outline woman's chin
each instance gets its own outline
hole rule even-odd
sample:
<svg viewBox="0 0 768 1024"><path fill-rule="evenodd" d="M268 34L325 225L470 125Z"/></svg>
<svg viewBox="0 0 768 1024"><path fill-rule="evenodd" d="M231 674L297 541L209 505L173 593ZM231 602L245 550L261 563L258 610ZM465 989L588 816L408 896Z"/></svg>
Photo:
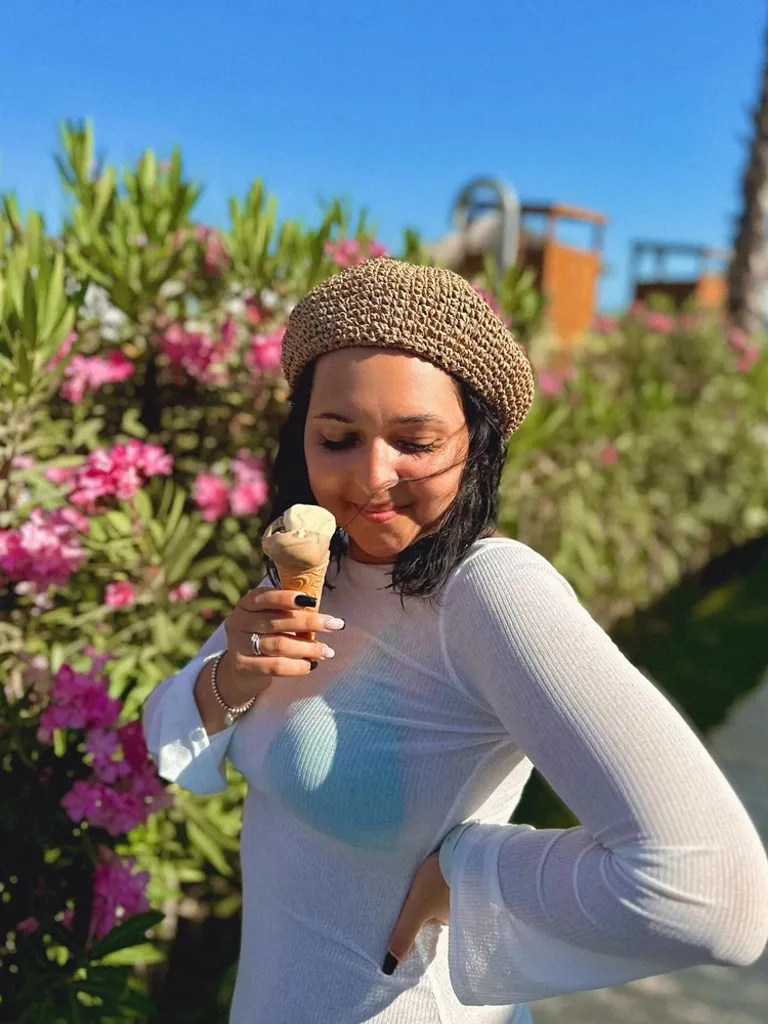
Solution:
<svg viewBox="0 0 768 1024"><path fill-rule="evenodd" d="M405 538L394 536L381 536L375 537L350 534L350 556L357 561L375 564L387 564L394 563L399 555L408 547L411 541Z"/></svg>

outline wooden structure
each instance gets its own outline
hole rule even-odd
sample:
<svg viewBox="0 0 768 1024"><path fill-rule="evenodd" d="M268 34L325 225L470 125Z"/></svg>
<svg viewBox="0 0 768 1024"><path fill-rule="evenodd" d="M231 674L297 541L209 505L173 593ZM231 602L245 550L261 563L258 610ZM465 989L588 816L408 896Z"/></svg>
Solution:
<svg viewBox="0 0 768 1024"><path fill-rule="evenodd" d="M603 214L562 203L524 203L521 207L521 228L518 264L535 270L537 286L548 299L548 316L554 331L562 341L571 342L590 329L594 319L599 279L602 269L602 250L607 219ZM588 226L589 233L586 245L580 246L564 242L560 236L559 227L564 221Z"/></svg>
<svg viewBox="0 0 768 1024"><path fill-rule="evenodd" d="M693 244L657 242L637 239L632 245L630 253L630 295L632 301L645 301L653 294L661 294L669 298L678 309L690 300L698 307L720 312L725 308L726 292L725 266L730 256L729 251ZM673 257L681 257L693 260L693 271L688 275L669 273L669 260Z"/></svg>
<svg viewBox="0 0 768 1024"><path fill-rule="evenodd" d="M513 264L534 270L537 288L548 298L548 318L555 334L565 343L570 343L590 329L594 318L598 283L602 268L601 257L606 218L603 214L562 203L520 203L512 189L495 179L478 177L464 187L455 201L452 218L456 230L431 246L431 253L437 262L471 278L482 272L485 254L494 254L503 271ZM563 241L562 229L565 222L586 226L589 232L585 246Z"/></svg>

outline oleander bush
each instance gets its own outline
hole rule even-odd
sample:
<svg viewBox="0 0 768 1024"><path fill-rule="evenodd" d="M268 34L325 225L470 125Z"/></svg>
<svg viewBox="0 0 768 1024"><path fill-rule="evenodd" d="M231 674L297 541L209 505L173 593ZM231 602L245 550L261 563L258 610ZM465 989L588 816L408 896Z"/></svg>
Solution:
<svg viewBox="0 0 768 1024"><path fill-rule="evenodd" d="M124 172L95 161L91 126L68 124L57 159L66 211L60 231L50 233L37 213L21 213L12 196L3 196L0 217L0 787L2 1022L150 1020L184 923L236 919L240 902L237 857L243 784L233 770L228 792L204 799L159 783L136 721L147 693L191 658L241 594L261 579L259 544L277 433L288 399L278 364L285 319L300 294L339 269L386 254L367 218L334 200L320 209L315 226L278 218L275 198L256 180L243 200L231 200L228 226L216 229L194 220L200 187L186 176L178 150L165 162L149 151ZM538 396L531 414L510 444L501 528L543 552L572 581L586 605L604 625L653 600L712 555L766 531L768 487L768 361L762 346L701 314L635 307L618 321L602 322L568 358L540 337L545 305L524 273L497 274L489 267L474 284L524 341L537 371ZM429 254L414 232L405 230L399 258L426 263Z"/></svg>

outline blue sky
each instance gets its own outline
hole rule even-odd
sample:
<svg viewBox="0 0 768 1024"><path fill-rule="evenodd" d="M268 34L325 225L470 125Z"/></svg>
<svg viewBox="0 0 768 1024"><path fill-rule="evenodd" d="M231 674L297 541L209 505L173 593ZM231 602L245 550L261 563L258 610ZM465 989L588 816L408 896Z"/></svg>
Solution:
<svg viewBox="0 0 768 1024"><path fill-rule="evenodd" d="M605 254L609 269L601 285L601 306L612 309L625 303L628 240L637 236L720 245L730 243L747 128L746 109L756 99L766 7L763 0L499 0L471 4L445 0L359 0L355 3L140 0L3 0L0 48L0 190L15 190L23 205L38 207L54 226L62 205L52 158L62 118L88 116L94 120L99 148L116 164L132 161L147 146L163 155L180 142L188 171L206 185L197 216L223 225L229 195L243 195L256 176L278 197L280 215L315 220L318 198L338 194L369 208L383 242L397 248L404 225L414 226L429 240L446 232L452 199L466 180L480 173L500 176L525 199L560 200L602 211L610 217Z"/></svg>

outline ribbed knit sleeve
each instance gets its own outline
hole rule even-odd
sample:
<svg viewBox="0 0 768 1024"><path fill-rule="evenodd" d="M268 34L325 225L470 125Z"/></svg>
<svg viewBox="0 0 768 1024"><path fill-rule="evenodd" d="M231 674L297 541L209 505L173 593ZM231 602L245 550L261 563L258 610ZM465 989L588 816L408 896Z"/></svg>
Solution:
<svg viewBox="0 0 768 1024"><path fill-rule="evenodd" d="M237 723L209 737L204 727L194 696L195 682L206 661L227 648L226 633L222 623L190 662L176 674L159 684L146 700L143 711L143 727L148 748L157 765L160 776L197 794L211 794L226 790L226 780L223 761Z"/></svg>
<svg viewBox="0 0 768 1024"><path fill-rule="evenodd" d="M500 728L527 755L581 822L578 828L539 830L514 826L473 824L459 835L447 868L451 893L449 956L451 983L464 1005L515 1003L611 985L704 963L746 965L759 958L768 937L768 862L757 833L733 790L692 730L657 688L634 667L581 605L569 584L546 560L519 542L500 540L471 555L453 578L443 600L441 627L446 668L458 686L498 720Z"/></svg>

